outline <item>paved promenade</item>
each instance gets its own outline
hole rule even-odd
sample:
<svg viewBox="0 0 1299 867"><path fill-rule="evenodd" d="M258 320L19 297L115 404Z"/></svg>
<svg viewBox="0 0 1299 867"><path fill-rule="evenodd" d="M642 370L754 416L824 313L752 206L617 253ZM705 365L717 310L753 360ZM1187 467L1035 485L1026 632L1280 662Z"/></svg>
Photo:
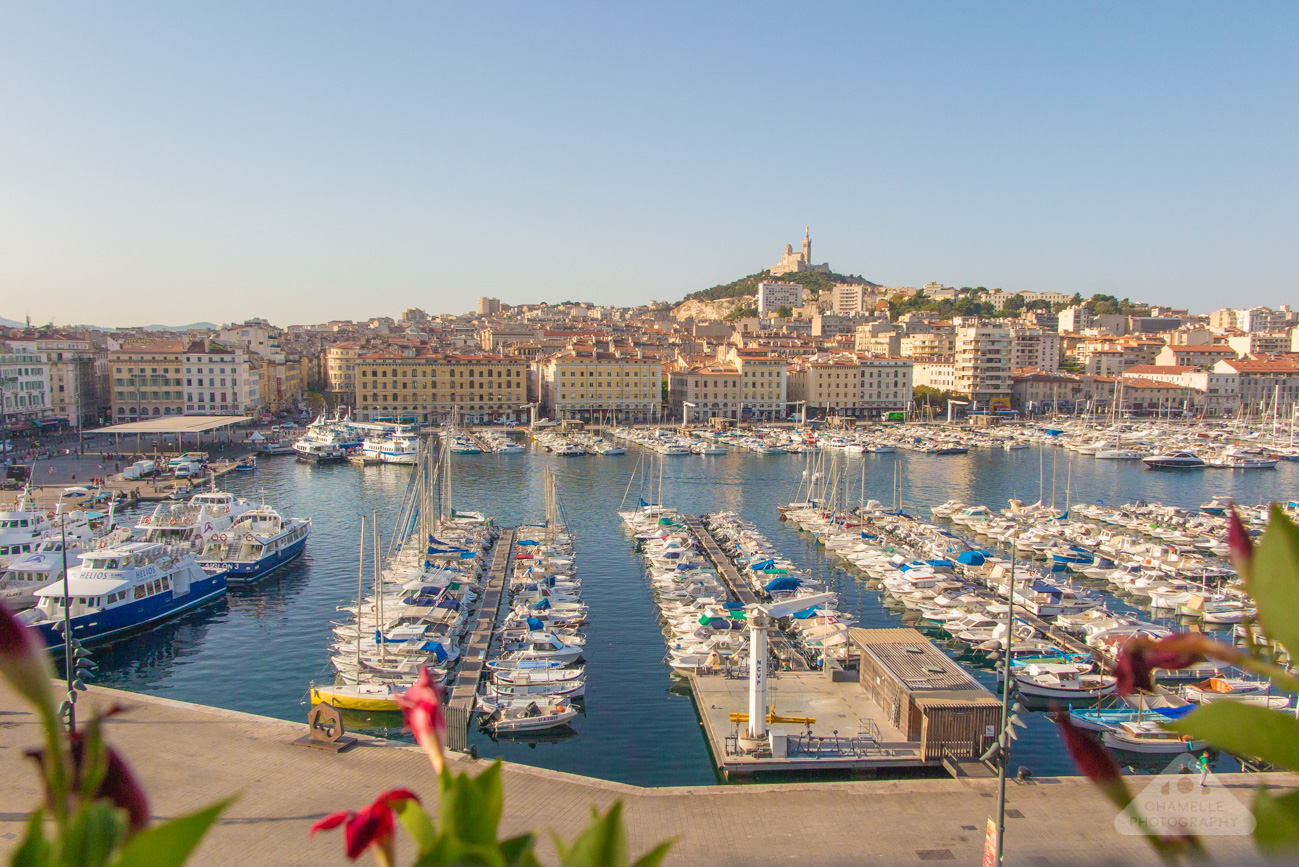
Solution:
<svg viewBox="0 0 1299 867"><path fill-rule="evenodd" d="M634 855L671 836L678 841L667 863L677 865L902 865L944 861L964 865L979 864L986 820L995 808L996 780L925 780L645 789L508 764L506 771L505 833L550 827L570 841L588 819L590 807L624 799ZM240 797L210 834L191 863L203 865L346 865L340 831L308 838L309 825L327 812L359 807L385 788L405 785L429 800L437 788L425 756L413 749L370 740L339 756L289 744L306 726L95 687L79 703L80 713L114 700L134 707L108 724L109 741L125 755L149 793L155 818L173 817L235 792ZM1007 864L1157 864L1142 840L1117 834L1113 827L1114 813L1083 779L1055 778L1008 786ZM36 721L6 688L0 687L0 761L5 783L0 789L0 856L6 857L17 845L24 817L38 799L37 778L21 750L40 741ZM1253 856L1250 838L1208 837L1210 853L1233 863ZM1295 776L1224 776L1234 795L1249 804L1250 788L1261 783L1299 787ZM553 863L553 850L543 844L543 861ZM456 768L487 766L463 760Z"/></svg>

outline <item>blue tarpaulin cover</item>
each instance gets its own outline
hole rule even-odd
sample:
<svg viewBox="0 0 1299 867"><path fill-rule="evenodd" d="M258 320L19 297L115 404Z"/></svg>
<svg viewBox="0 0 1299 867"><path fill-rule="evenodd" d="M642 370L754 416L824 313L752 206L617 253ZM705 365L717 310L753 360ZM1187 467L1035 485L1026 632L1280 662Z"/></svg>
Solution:
<svg viewBox="0 0 1299 867"><path fill-rule="evenodd" d="M779 577L771 580L764 586L764 590L768 593L782 591L795 590L801 585L797 579L790 577Z"/></svg>
<svg viewBox="0 0 1299 867"><path fill-rule="evenodd" d="M957 561L962 564L976 566L983 565L985 558L981 552L975 551L965 551L958 554Z"/></svg>
<svg viewBox="0 0 1299 867"><path fill-rule="evenodd" d="M544 625L541 620L533 617L528 617L526 622L530 630L538 630L542 629Z"/></svg>

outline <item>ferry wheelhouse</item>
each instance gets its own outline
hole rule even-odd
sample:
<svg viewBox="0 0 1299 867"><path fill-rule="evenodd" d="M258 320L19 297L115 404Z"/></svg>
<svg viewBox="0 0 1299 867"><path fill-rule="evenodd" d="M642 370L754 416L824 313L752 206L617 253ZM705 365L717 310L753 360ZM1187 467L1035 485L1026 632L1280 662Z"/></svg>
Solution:
<svg viewBox="0 0 1299 867"><path fill-rule="evenodd" d="M152 515L143 516L136 526L144 541L169 545L184 545L196 552L201 551L214 536L228 529L233 521L253 507L251 503L226 492L210 491L192 496L186 503L159 503Z"/></svg>

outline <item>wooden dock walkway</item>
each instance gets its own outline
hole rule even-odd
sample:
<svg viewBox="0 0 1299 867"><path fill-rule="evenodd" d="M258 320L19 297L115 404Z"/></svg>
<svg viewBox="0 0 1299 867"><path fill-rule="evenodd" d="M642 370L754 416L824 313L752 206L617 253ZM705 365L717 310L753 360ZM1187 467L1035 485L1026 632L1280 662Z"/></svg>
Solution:
<svg viewBox="0 0 1299 867"><path fill-rule="evenodd" d="M697 516L682 516L685 523L702 545L705 552L738 601L747 606L759 604L757 597L740 575L735 566L720 548L711 534ZM769 649L792 671L809 671L810 667L805 657L794 649L785 635L776 629L768 632Z"/></svg>
<svg viewBox="0 0 1299 867"><path fill-rule="evenodd" d="M512 561L516 529L507 529L502 532L496 543L476 622L462 651L461 663L449 693L448 708L448 747L461 752L467 750L467 731L473 715L479 682L483 673L489 649L495 632L501 601L505 594L505 586Z"/></svg>

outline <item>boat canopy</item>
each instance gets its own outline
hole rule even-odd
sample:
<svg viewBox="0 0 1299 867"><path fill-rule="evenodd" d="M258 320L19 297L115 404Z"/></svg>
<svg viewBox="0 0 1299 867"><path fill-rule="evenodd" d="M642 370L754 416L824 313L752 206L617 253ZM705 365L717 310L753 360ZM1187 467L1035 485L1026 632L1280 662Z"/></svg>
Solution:
<svg viewBox="0 0 1299 867"><path fill-rule="evenodd" d="M768 582L764 587L765 592L769 593L773 592L794 590L801 586L799 581L795 578L791 577L777 577Z"/></svg>
<svg viewBox="0 0 1299 867"><path fill-rule="evenodd" d="M981 552L977 551L963 551L957 557L957 562L966 565L979 566L984 564L985 558Z"/></svg>

